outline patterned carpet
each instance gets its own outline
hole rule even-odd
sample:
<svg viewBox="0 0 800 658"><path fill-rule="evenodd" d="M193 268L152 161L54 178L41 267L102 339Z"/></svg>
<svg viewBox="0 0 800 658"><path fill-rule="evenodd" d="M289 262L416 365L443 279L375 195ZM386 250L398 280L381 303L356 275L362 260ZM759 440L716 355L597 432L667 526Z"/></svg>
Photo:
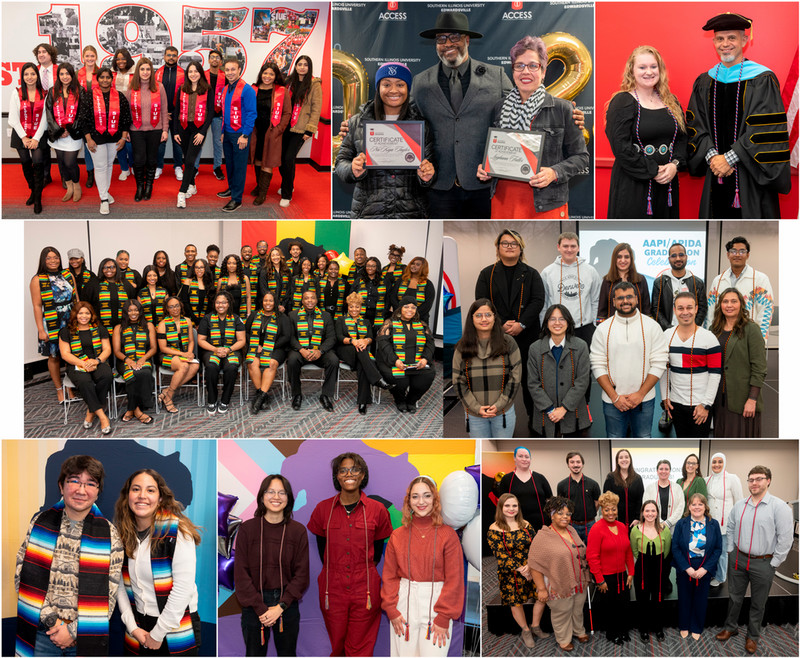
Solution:
<svg viewBox="0 0 800 658"><path fill-rule="evenodd" d="M518 635L497 636L489 633L485 605L482 609L482 631L483 656L631 656L678 657L709 656L747 656L744 647L745 626L740 627L740 634L724 643L717 641L714 636L722 629L718 627L707 627L697 642L690 638L682 639L675 628L665 628L666 641L658 642L653 637L646 643L642 642L637 631L631 632L631 642L618 646L608 641L604 632L596 632L585 645L574 641L574 651L566 652L560 650L553 637L542 640L537 639L535 647L531 649L526 648ZM778 626L771 624L763 628L755 656L798 656L798 626L793 624ZM499 599L499 591L496 571L497 561L492 557L484 557L482 564L482 588L484 601Z"/></svg>
<svg viewBox="0 0 800 658"><path fill-rule="evenodd" d="M436 377L430 389L420 401L416 414L398 413L390 394L383 391L380 404L369 405L366 416L357 412L355 373L340 371L340 398L334 401L334 413L326 412L319 403L320 384L303 382L304 400L300 411L291 410L288 384L286 399L281 400L278 384L272 386L270 407L253 417L248 409L239 405L238 384L227 414L210 416L196 404L196 392L189 388L174 399L179 413L156 413L150 409L154 422L146 426L135 420L128 423L112 420L113 431L108 438L184 437L199 438L242 438L257 437L280 438L440 438L442 434L442 365L436 362ZM101 437L98 421L89 431L82 427L86 406L81 402L69 405L68 424L64 426L64 407L57 404L51 381L45 375L44 379L38 377L25 388L24 437L29 438L78 438ZM126 401L124 396L118 399L120 419L125 412Z"/></svg>

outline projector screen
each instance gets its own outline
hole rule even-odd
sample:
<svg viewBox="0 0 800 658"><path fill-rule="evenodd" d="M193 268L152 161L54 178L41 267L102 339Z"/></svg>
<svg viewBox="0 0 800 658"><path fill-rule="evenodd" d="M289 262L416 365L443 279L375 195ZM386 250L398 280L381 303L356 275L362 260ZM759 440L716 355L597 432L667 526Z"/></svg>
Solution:
<svg viewBox="0 0 800 658"><path fill-rule="evenodd" d="M670 480L675 481L682 477L681 468L686 457L690 454L700 455L699 441L687 440L668 440L660 439L656 442L626 442L622 440L611 440L611 470L615 467L614 457L619 449L626 449L630 452L635 470L641 476L645 487L658 479L656 470L656 466L659 461L665 459L669 460L671 467Z"/></svg>
<svg viewBox="0 0 800 658"><path fill-rule="evenodd" d="M605 221L591 224L579 223L578 231L580 239L580 255L593 265L602 278L608 271L612 252L617 243L627 242L633 248L636 270L647 279L648 289L652 289L653 280L669 269L668 251L671 244L678 242L686 246L687 260L687 269L705 280L707 260L707 234L705 222L657 222L647 223L647 228L642 228L643 222L615 222Z"/></svg>

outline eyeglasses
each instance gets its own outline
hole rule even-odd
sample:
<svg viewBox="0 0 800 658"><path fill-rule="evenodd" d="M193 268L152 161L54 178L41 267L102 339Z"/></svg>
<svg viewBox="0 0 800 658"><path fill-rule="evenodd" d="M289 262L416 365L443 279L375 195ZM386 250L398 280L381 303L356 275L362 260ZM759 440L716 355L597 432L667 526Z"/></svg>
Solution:
<svg viewBox="0 0 800 658"><path fill-rule="evenodd" d="M348 475L346 474L359 475L362 471L361 467L356 466L349 468L339 468L338 473L340 475Z"/></svg>
<svg viewBox="0 0 800 658"><path fill-rule="evenodd" d="M564 318L562 317L556 317L552 316L548 319L548 323L556 324L559 323L565 323L568 321Z"/></svg>
<svg viewBox="0 0 800 658"><path fill-rule="evenodd" d="M463 40L464 35L459 33L452 33L446 34L437 35L434 40L437 45L443 45L448 41L452 43L458 43Z"/></svg>
<svg viewBox="0 0 800 658"><path fill-rule="evenodd" d="M748 484L757 483L767 480L769 478L763 477L760 477L756 478L748 478L747 481Z"/></svg>
<svg viewBox="0 0 800 658"><path fill-rule="evenodd" d="M569 510L565 509L564 510L558 511L553 512L553 515L571 517L571 513Z"/></svg>
<svg viewBox="0 0 800 658"><path fill-rule="evenodd" d="M729 249L728 252L729 255L745 255L749 253L749 250L745 249Z"/></svg>
<svg viewBox="0 0 800 658"><path fill-rule="evenodd" d="M103 267L103 270L112 270L116 269L116 265L112 264L108 264Z"/></svg>
<svg viewBox="0 0 800 658"><path fill-rule="evenodd" d="M476 313L472 316L476 319L491 319L494 317L494 313L490 312L485 312L487 313Z"/></svg>
<svg viewBox="0 0 800 658"><path fill-rule="evenodd" d="M70 478L66 480L67 484L76 489L80 489L82 486L88 492L92 492L98 490L99 486L96 482L92 481L88 481L84 482L77 478Z"/></svg>
<svg viewBox="0 0 800 658"><path fill-rule="evenodd" d="M287 496L287 492L283 490L278 491L271 489L270 489L265 492L268 496L273 497L286 498Z"/></svg>
<svg viewBox="0 0 800 658"><path fill-rule="evenodd" d="M516 242L503 241L499 243L499 247L500 246L504 248L518 248L519 244Z"/></svg>
<svg viewBox="0 0 800 658"><path fill-rule="evenodd" d="M181 307L182 306L178 303L174 303L176 304L168 304L167 307L169 309L177 309Z"/></svg>
<svg viewBox="0 0 800 658"><path fill-rule="evenodd" d="M523 72L526 68L533 72L539 71L542 67L541 63L536 62L532 62L527 64L520 62L513 64L512 69L517 72Z"/></svg>
<svg viewBox="0 0 800 658"><path fill-rule="evenodd" d="M615 296L614 300L617 301L631 301L636 299L636 295L630 294L632 295L620 296L622 295Z"/></svg>

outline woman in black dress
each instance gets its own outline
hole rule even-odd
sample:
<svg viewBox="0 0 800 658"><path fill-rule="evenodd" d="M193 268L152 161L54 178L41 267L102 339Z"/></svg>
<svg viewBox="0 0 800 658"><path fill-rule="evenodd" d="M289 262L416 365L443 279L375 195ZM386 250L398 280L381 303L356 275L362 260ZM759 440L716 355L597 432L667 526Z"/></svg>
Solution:
<svg viewBox="0 0 800 658"><path fill-rule="evenodd" d="M177 295L178 289L178 281L170 264L168 255L164 250L159 250L154 255L152 264L156 269L158 273L158 285L164 288L170 296Z"/></svg>
<svg viewBox="0 0 800 658"><path fill-rule="evenodd" d="M514 495L519 502L523 517L529 522L535 531L539 531L549 518L544 514L545 502L552 497L553 493L548 481L543 475L531 469L531 454L528 448L520 446L514 450L514 471L506 473L495 487L494 492L498 498L503 494L509 493Z"/></svg>
<svg viewBox="0 0 800 658"><path fill-rule="evenodd" d="M113 352L116 358L116 371L124 379L127 397L127 410L121 418L122 422L130 422L134 417L143 424L149 424L154 421L144 410L148 408L153 391L154 380L152 358L157 352L157 345L155 327L146 317L141 303L136 299L127 301L123 308L122 322L114 328L112 339Z"/></svg>
<svg viewBox="0 0 800 658"><path fill-rule="evenodd" d="M608 218L640 219L645 218L679 219L678 170L686 167L688 140L683 112L677 99L669 88L667 72L659 51L650 46L639 46L632 52L627 62L620 91L616 92L607 105L606 120L606 133L615 157L610 184Z"/></svg>
<svg viewBox="0 0 800 658"><path fill-rule="evenodd" d="M221 267L221 275L217 283L217 293L227 291L231 297L231 304L230 313L245 319L251 314L251 283L249 278L243 274L242 262L238 255L230 254L223 259Z"/></svg>
<svg viewBox="0 0 800 658"><path fill-rule="evenodd" d="M113 258L106 258L101 261L97 274L97 278L86 285L83 292L83 301L88 301L93 307L100 321L110 334L114 327L122 321L122 305L130 299L136 299L136 293L132 284L123 277Z"/></svg>
<svg viewBox="0 0 800 658"><path fill-rule="evenodd" d="M190 285L182 285L179 296L187 315L196 327L205 315L213 310L213 299L217 291L213 283L213 272L205 259L196 259L192 267Z"/></svg>
<svg viewBox="0 0 800 658"><path fill-rule="evenodd" d="M143 284L139 292L139 300L142 304L147 321L157 326L163 318L164 314L164 304L168 295L166 289L158 284L159 277L157 269L152 265L148 265L143 269L142 280Z"/></svg>
<svg viewBox="0 0 800 658"><path fill-rule="evenodd" d="M353 286L353 291L358 292L361 297L364 316L368 321L374 325L374 331L378 330L387 316L387 301L388 288L387 283L383 280L380 261L375 257L369 257L365 263L364 270L356 279Z"/></svg>
<svg viewBox="0 0 800 658"><path fill-rule="evenodd" d="M313 265L310 259L306 257L301 257L299 261L299 273L292 278L291 289L290 310L298 310L302 308L302 296L307 290L311 290L315 292L318 300L321 300L320 285L320 281L318 277L314 275L312 271Z"/></svg>
<svg viewBox="0 0 800 658"><path fill-rule="evenodd" d="M607 476L603 488L603 492L611 491L619 497L617 520L625 524L629 531L633 521L637 520L640 512L644 491L642 478L634 469L631 454L627 449L619 449L615 456L615 468Z"/></svg>

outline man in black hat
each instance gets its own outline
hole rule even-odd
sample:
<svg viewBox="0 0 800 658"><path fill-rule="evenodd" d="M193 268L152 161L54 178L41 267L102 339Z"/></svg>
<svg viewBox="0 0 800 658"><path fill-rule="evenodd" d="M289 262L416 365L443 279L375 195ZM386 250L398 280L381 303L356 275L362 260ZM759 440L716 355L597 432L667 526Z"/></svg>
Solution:
<svg viewBox="0 0 800 658"><path fill-rule="evenodd" d="M687 125L689 133L690 173L706 177L698 217L703 218L780 218L779 193L786 194L791 190L787 120L777 77L769 69L744 58L743 52L748 40L745 30L751 28L752 20L739 14L725 13L713 17L704 25L703 30L714 31L713 44L721 61L696 79L687 112Z"/></svg>

